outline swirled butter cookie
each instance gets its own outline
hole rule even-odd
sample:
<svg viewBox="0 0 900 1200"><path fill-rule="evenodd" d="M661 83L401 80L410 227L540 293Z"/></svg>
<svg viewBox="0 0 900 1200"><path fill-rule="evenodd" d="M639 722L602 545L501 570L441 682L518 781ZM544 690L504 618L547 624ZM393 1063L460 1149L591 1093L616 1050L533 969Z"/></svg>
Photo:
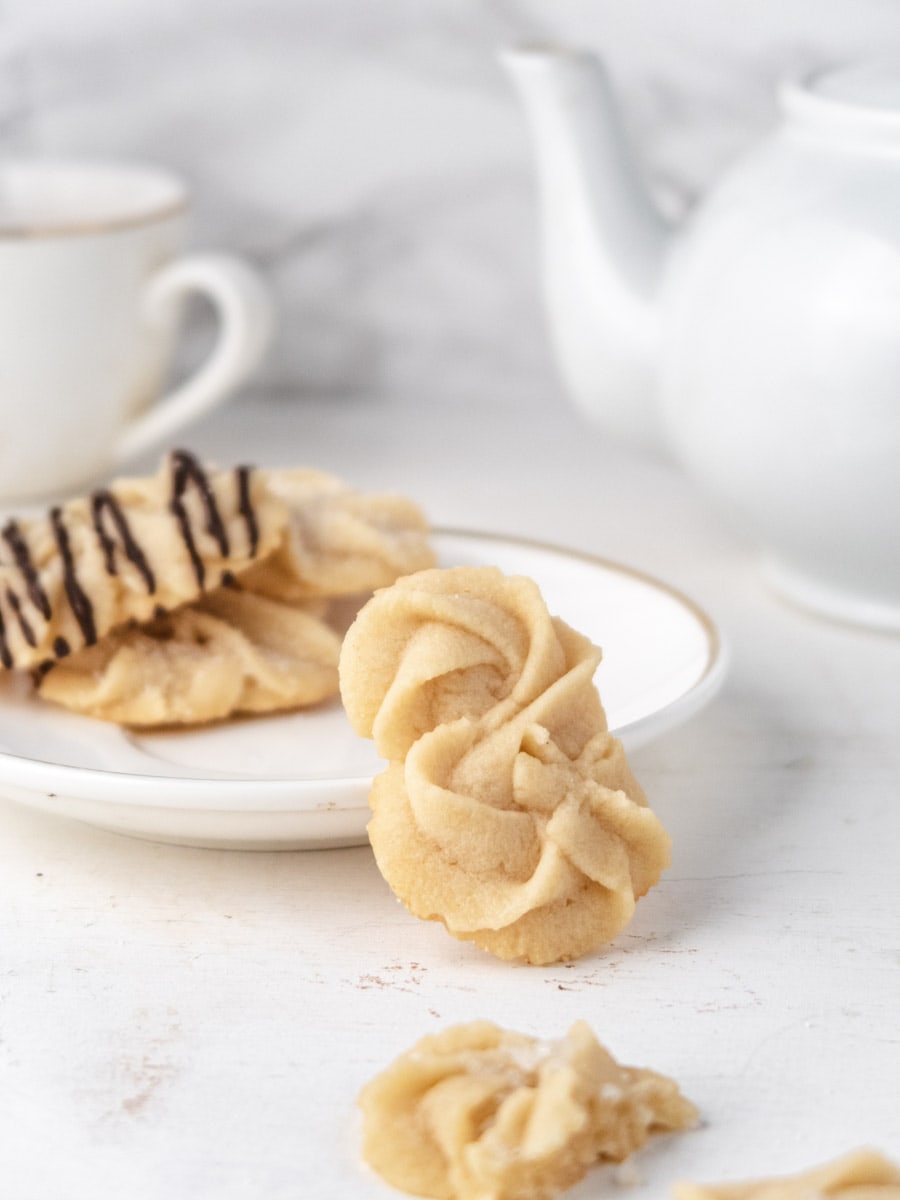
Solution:
<svg viewBox="0 0 900 1200"><path fill-rule="evenodd" d="M247 572L242 581L246 588L280 599L290 600L363 594L392 583L398 577L433 565L435 560L428 541L428 525L420 509L410 499L394 494L369 494L355 491L333 476L317 470L298 468L265 472L266 491L284 504L290 516L277 549Z"/></svg>
<svg viewBox="0 0 900 1200"><path fill-rule="evenodd" d="M68 657L39 679L38 690L42 697L80 713L135 727L206 723L235 714L267 712L309 706L337 694L340 638L313 610L230 588L222 588L193 603L142 625L115 630L95 645Z"/></svg>
<svg viewBox="0 0 900 1200"><path fill-rule="evenodd" d="M45 517L6 521L0 530L0 662L4 668L44 669L83 647L92 646L116 627L175 609L227 581L276 548L289 518L284 504L266 489L258 474L243 466L232 470L207 470L186 451L170 454L157 475L148 478L120 479L88 496L54 507Z"/></svg>
<svg viewBox="0 0 900 1200"><path fill-rule="evenodd" d="M363 1088L359 1098L364 1118L363 1158L390 1184L413 1194L445 1200L547 1200L584 1177L592 1165L622 1161L641 1147L652 1133L688 1129L696 1123L697 1112L672 1080L648 1070L619 1065L597 1040L585 1022L576 1023L565 1038L547 1043L479 1021L424 1038Z"/></svg>
<svg viewBox="0 0 900 1200"><path fill-rule="evenodd" d="M835 1161L796 1175L715 1185L677 1184L673 1190L676 1200L808 1200L827 1197L837 1200L900 1200L900 1168L873 1150L858 1149Z"/></svg>
<svg viewBox="0 0 900 1200"><path fill-rule="evenodd" d="M373 782L369 836L380 870L398 897L417 917L442 921L453 936L472 941L503 958L541 964L578 957L614 937L632 917L636 900L656 883L669 858L669 839L628 766L620 741L610 735L593 679L601 651L558 618L551 617L535 583L486 566L418 572L379 592L364 607L345 637L340 664L341 694L352 725L359 734L371 737L390 766Z"/></svg>

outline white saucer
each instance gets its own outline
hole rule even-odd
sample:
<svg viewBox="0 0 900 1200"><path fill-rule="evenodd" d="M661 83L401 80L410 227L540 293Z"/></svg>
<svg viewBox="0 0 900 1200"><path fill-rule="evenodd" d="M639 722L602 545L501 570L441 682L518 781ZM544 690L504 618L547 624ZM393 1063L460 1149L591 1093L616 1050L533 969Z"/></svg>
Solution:
<svg viewBox="0 0 900 1200"><path fill-rule="evenodd" d="M371 744L353 734L338 701L316 711L240 721L201 731L140 735L54 708L29 696L26 684L10 679L0 691L0 793L19 802L110 830L152 840L191 845L243 849L300 849L365 843L369 783L381 766ZM526 540L473 532L439 531L433 539L441 564L495 564L508 574L527 574L539 584L550 609L605 649L596 680L612 728L631 749L684 721L710 699L723 679L726 661L721 638L709 617L689 599L663 583L621 565Z"/></svg>

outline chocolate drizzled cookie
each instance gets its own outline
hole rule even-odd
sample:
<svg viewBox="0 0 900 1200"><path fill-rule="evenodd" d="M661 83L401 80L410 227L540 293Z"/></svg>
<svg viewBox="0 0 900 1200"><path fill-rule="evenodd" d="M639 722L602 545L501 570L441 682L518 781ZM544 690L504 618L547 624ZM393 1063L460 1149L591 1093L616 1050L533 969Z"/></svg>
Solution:
<svg viewBox="0 0 900 1200"><path fill-rule="evenodd" d="M208 469L186 450L173 451L155 477L117 480L105 488L52 509L45 517L7 521L0 534L0 663L6 668L32 669L45 674L55 661L96 642L109 631L131 621L141 622L193 600L226 577L234 579L279 543L289 517L283 504L267 492L259 477L246 465L229 470Z"/></svg>

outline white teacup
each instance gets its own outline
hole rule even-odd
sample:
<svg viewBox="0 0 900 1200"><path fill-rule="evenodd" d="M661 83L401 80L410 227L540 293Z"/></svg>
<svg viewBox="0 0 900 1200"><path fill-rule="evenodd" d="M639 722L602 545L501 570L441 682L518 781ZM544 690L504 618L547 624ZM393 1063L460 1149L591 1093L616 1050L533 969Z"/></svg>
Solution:
<svg viewBox="0 0 900 1200"><path fill-rule="evenodd" d="M259 277L239 259L217 254L183 256L188 200L185 184L171 173L151 166L57 161L31 161L0 164L0 500L59 494L94 480L139 453L172 438L179 429L226 398L248 376L267 346L271 325L271 305ZM220 326L214 347L195 373L167 396L159 398L171 363L183 299L192 292L208 297L217 311Z"/></svg>

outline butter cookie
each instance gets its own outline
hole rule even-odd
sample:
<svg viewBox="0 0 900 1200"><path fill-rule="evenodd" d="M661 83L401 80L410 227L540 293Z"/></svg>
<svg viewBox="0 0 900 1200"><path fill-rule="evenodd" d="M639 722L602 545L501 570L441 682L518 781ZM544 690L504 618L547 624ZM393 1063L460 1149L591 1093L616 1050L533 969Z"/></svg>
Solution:
<svg viewBox="0 0 900 1200"><path fill-rule="evenodd" d="M824 1197L836 1200L900 1200L900 1168L873 1150L858 1149L834 1161L796 1175L715 1185L679 1184L674 1187L675 1200L807 1200Z"/></svg>
<svg viewBox="0 0 900 1200"><path fill-rule="evenodd" d="M488 1021L478 1021L426 1037L363 1088L359 1098L364 1120L363 1158L390 1184L413 1194L445 1200L547 1200L584 1177L593 1165L625 1161L654 1133L688 1129L696 1123L697 1111L670 1079L649 1070L618 1065L583 1021L575 1024L564 1038L550 1043L501 1029Z"/></svg>
<svg viewBox="0 0 900 1200"><path fill-rule="evenodd" d="M561 620L550 615L535 582L488 567L462 567L416 573L379 592L365 605L344 639L340 665L341 693L351 724L360 735L371 737L389 767L373 781L369 836L379 868L398 897L417 917L442 921L454 937L471 940L500 957L540 964L575 958L612 939L632 917L636 900L656 883L669 858L669 839L629 768L621 743L610 735L593 678L601 652Z"/></svg>
<svg viewBox="0 0 900 1200"><path fill-rule="evenodd" d="M232 470L208 470L185 451L171 453L155 477L114 480L108 487L53 508L46 516L8 521L0 529L0 663L6 668L41 670L85 646L93 646L111 630L132 621L142 622L174 609L219 586L276 548L289 518L285 506L266 489L258 473L242 466Z"/></svg>
<svg viewBox="0 0 900 1200"><path fill-rule="evenodd" d="M280 599L290 600L363 594L388 585L401 576L434 565L435 558L428 541L429 527L420 509L410 500L400 495L356 492L334 476L317 470L301 468L265 471L266 492L285 506L290 516L277 549L263 561L251 567L242 580L246 588Z"/></svg>
<svg viewBox="0 0 900 1200"><path fill-rule="evenodd" d="M266 712L311 706L337 694L340 638L315 612L247 592L222 587L194 603L139 626L124 627L109 634L97 644L63 660L37 682L41 697L83 714L137 728L206 723L236 714Z"/></svg>

